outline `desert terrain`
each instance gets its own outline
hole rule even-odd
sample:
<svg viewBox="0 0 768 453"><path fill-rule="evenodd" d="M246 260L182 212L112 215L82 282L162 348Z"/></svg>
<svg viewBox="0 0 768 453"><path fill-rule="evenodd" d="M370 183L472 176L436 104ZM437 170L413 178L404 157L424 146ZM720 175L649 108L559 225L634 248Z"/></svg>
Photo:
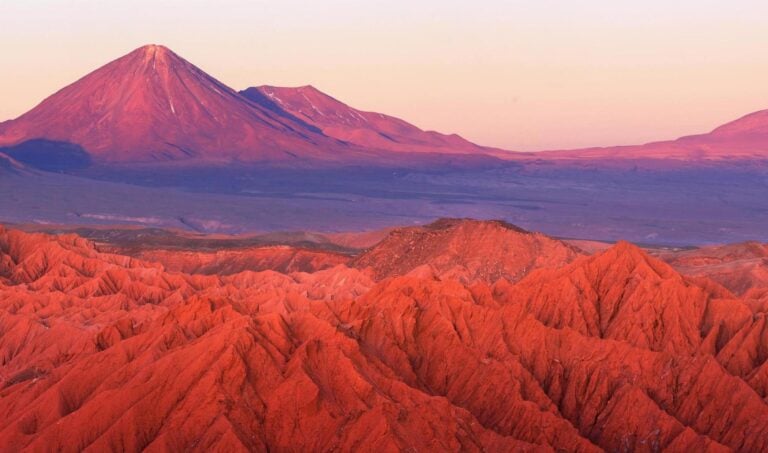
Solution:
<svg viewBox="0 0 768 453"><path fill-rule="evenodd" d="M78 451L336 450L593 451L761 451L768 445L764 422L768 418L767 383L765 245L751 244L684 250L647 250L623 241L590 254L572 244L499 221L444 219L423 227L394 228L361 249L345 245L366 239L312 235L240 240L166 232L165 240L135 241L150 235L132 230L91 230L96 242L71 233L51 234L4 228L0 232L0 345L2 357L0 443L11 449Z"/></svg>
<svg viewBox="0 0 768 453"><path fill-rule="evenodd" d="M0 123L0 451L648 451L768 451L768 229L768 114L760 110L696 135L630 146L524 152L479 145L457 135L426 130L391 115L354 108L310 85L283 87L256 83L233 89L163 45L144 45L100 67L58 90L21 116Z"/></svg>

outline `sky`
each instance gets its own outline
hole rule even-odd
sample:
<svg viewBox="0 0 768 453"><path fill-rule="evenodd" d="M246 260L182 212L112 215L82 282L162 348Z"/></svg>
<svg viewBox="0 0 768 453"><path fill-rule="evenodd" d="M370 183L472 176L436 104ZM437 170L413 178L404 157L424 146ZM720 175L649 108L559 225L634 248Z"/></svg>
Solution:
<svg viewBox="0 0 768 453"><path fill-rule="evenodd" d="M163 44L236 90L263 84L283 86L312 85L357 108L395 115L426 129L458 134L481 144L515 150L538 150L641 143L703 132L748 113L768 107L768 1L652 0L582 0L578 1L454 0L268 0L184 0L0 0L0 120L15 118L52 93L98 67L146 43Z"/></svg>

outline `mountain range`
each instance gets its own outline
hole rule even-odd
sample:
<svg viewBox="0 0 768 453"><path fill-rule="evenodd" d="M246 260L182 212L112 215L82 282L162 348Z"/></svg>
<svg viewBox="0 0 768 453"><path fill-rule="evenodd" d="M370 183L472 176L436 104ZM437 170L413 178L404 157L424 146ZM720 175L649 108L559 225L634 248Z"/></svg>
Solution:
<svg viewBox="0 0 768 453"><path fill-rule="evenodd" d="M173 161L219 164L237 162L295 164L313 162L357 165L391 163L406 165L411 161L425 162L425 155L491 156L495 159L527 162L534 158L560 162L574 160L595 163L626 160L674 160L695 161L737 159L765 160L768 156L768 110L756 112L717 128L710 133L642 145L528 153L517 153L475 144L457 135L425 131L400 119L384 114L357 110L310 86L291 88L268 86L251 87L238 92L203 71L164 46L147 45L111 62L55 93L19 118L0 123L0 146L20 161L37 152L36 162L56 155L82 159L83 154L96 164L155 163ZM32 142L23 150L16 149L19 145ZM37 150L42 142L49 151Z"/></svg>
<svg viewBox="0 0 768 453"><path fill-rule="evenodd" d="M765 161L768 157L768 110L755 112L716 128L708 133L683 137L673 140L654 142L642 145L593 148L586 149L543 152L539 153L541 158L558 159L576 159L596 161L618 159L633 159L676 160L689 162L738 160L745 161Z"/></svg>
<svg viewBox="0 0 768 453"><path fill-rule="evenodd" d="M705 134L638 146L518 153L481 146L455 135L426 131L397 118L353 108L311 86L229 88L164 46L143 46L60 90L21 117L0 124L0 451L575 451L768 452L768 208L768 113L758 111Z"/></svg>
<svg viewBox="0 0 768 453"><path fill-rule="evenodd" d="M248 88L241 92L246 98L263 105L276 104L277 108L289 113L320 129L324 134L342 141L364 147L400 152L484 153L492 150L472 143L455 134L447 135L431 131L424 131L400 119L379 113L366 112L355 109L310 86L293 88L266 86Z"/></svg>
<svg viewBox="0 0 768 453"><path fill-rule="evenodd" d="M109 63L59 91L19 118L0 124L0 146L13 147L31 141L43 141L77 146L97 163L138 163L172 161L192 161L209 163L319 161L347 163L373 163L388 159L391 152L410 153L483 153L484 149L459 137L423 131L399 119L355 110L311 87L289 88L251 88L238 93L163 46L147 45Z"/></svg>
<svg viewBox="0 0 768 453"><path fill-rule="evenodd" d="M233 90L162 45L150 45L136 49L53 94L21 117L0 123L0 220L11 223L102 225L124 224L225 233L292 231L342 232L427 223L441 217L497 218L556 236L673 245L695 245L768 239L763 226L768 219L764 204L768 163L765 112L757 112L702 135L636 146L527 153L506 151L474 144L455 135L426 131L392 116L358 110L312 87L284 88L258 85L241 91Z"/></svg>

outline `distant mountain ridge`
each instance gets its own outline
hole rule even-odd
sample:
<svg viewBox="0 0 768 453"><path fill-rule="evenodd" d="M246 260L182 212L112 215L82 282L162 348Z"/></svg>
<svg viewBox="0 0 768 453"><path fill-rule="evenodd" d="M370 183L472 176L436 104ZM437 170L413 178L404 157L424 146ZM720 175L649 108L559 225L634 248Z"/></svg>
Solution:
<svg viewBox="0 0 768 453"><path fill-rule="evenodd" d="M432 131L425 131L398 118L379 113L362 111L349 106L310 85L293 88L269 86L252 87L240 92L248 99L257 103L271 104L316 127L328 136L363 147L403 152L483 153L489 150L454 134L448 135Z"/></svg>
<svg viewBox="0 0 768 453"><path fill-rule="evenodd" d="M718 127L707 133L681 137L675 140L659 141L640 145L599 147L583 149L541 152L538 156L543 158L558 159L586 159L595 160L618 159L663 159L687 161L759 160L768 160L768 110L761 110L747 115Z"/></svg>
<svg viewBox="0 0 768 453"><path fill-rule="evenodd" d="M279 116L248 101L231 89L163 46L149 45L140 48L100 68L51 96L29 112L15 120L5 123L0 130L0 144L8 145L39 138L78 144L97 160L112 162L150 161L188 159L233 159L250 161L291 159L298 155L329 159L341 144L307 128L298 122Z"/></svg>
<svg viewBox="0 0 768 453"><path fill-rule="evenodd" d="M58 152L49 144L58 143L63 151L80 148L97 164L153 163L175 161L226 164L242 162L296 165L315 162L356 165L378 164L427 165L449 158L460 166L475 158L523 161L552 161L579 160L597 164L628 160L683 161L768 160L768 110L758 111L716 128L709 133L640 145L519 153L478 145L456 135L423 130L405 121L385 114L358 110L310 86L291 88L264 85L252 87L239 92L227 86L164 46L147 44L97 69L55 93L18 118L0 123L0 148L6 149L34 141L48 145L42 150L34 148L35 160L58 159ZM16 159L26 162L22 155L12 155ZM21 147L24 153L32 146Z"/></svg>
<svg viewBox="0 0 768 453"><path fill-rule="evenodd" d="M766 109L746 115L734 121L725 124L713 130L710 134L712 136L734 136L744 138L750 138L748 137L768 139L768 109Z"/></svg>
<svg viewBox="0 0 768 453"><path fill-rule="evenodd" d="M234 162L275 162L318 161L344 163L375 163L390 159L391 152L482 153L483 148L456 137L423 131L401 120L377 114L364 114L384 118L381 134L367 128L366 133L380 139L375 140L339 132L314 116L305 115L295 102L267 96L258 97L251 89L241 94L217 80L164 46L146 45L103 66L57 92L20 117L0 124L0 147L9 147L36 140L81 147L98 163L125 163L171 161ZM333 98L314 90L312 98L322 98L326 109ZM401 132L391 131L395 123ZM385 133L392 133L392 138L383 138ZM282 89L287 96L291 89Z"/></svg>

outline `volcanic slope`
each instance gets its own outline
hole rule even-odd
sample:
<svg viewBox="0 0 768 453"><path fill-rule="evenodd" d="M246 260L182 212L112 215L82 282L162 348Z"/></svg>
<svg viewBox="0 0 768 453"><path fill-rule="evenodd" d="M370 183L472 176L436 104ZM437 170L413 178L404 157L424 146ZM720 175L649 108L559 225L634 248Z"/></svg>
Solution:
<svg viewBox="0 0 768 453"><path fill-rule="evenodd" d="M0 229L0 444L12 450L167 450L204 451L323 450L394 451L407 449L453 451L762 451L768 448L768 422L765 313L750 307L717 284L691 281L629 243L621 243L591 257L579 257L563 267L537 269L514 284L503 279L494 285L408 276L389 277L376 283L360 271L341 265L312 273L244 272L227 276L191 275L166 271L161 265L99 251L92 243L74 235L52 236Z"/></svg>
<svg viewBox="0 0 768 453"><path fill-rule="evenodd" d="M386 115L357 111L310 87L292 89L262 87L236 92L164 46L147 44L109 63L55 93L18 118L0 123L0 146L22 154L34 154L36 160L43 162L70 157L78 167L84 164L154 164L181 161L207 165L241 163L275 164L311 168L322 164L351 165L416 165L445 164L460 159L459 164L498 162L491 154L509 158L512 154L472 144L458 136L423 131L404 121ZM426 157L423 152L442 155Z"/></svg>
<svg viewBox="0 0 768 453"><path fill-rule="evenodd" d="M178 160L228 161L235 160L268 162L302 159L334 160L341 152L349 157L359 152L323 135L321 131L295 118L277 114L250 101L163 46L148 44L98 69L49 97L19 118L0 124L0 145L10 146L32 140L41 139L80 146L97 162L127 163Z"/></svg>
<svg viewBox="0 0 768 453"><path fill-rule="evenodd" d="M351 107L311 86L305 86L293 88L285 87L262 86L248 88L240 94L254 102L277 111L284 111L322 130L324 134L362 147L402 152L463 153L491 153L500 151L476 145L455 134L447 135L432 131L425 131L401 119L380 113L362 111Z"/></svg>

